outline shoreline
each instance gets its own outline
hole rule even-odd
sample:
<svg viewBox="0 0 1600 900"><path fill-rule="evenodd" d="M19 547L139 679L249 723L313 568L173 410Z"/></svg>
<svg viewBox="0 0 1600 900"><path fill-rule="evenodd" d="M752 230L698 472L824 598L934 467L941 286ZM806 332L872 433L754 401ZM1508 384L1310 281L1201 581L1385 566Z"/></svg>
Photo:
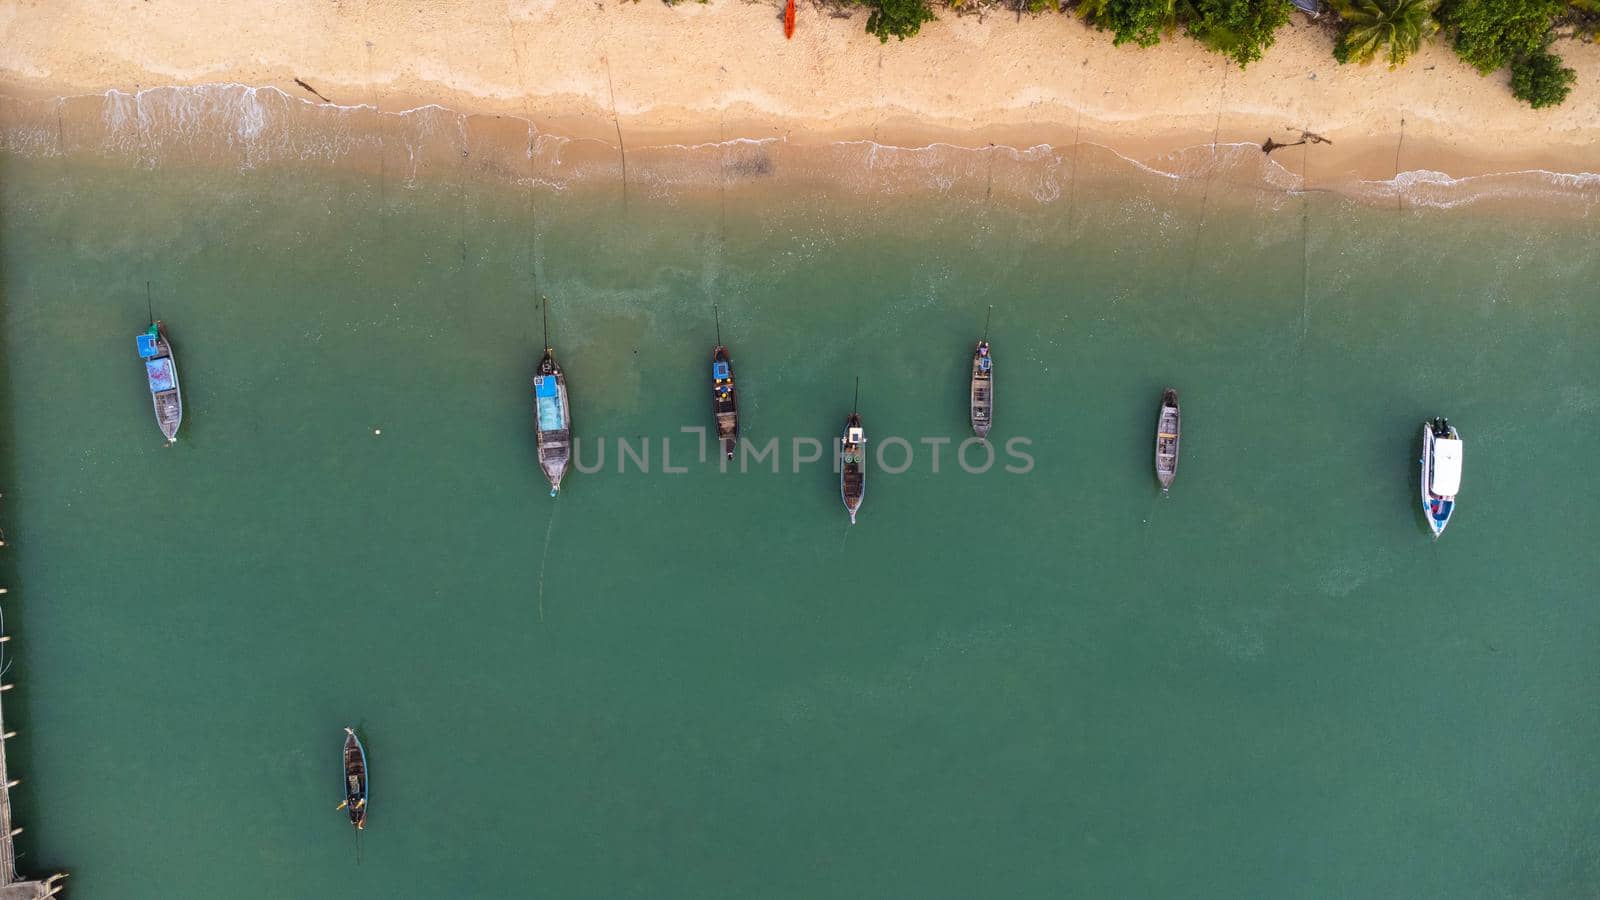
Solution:
<svg viewBox="0 0 1600 900"><path fill-rule="evenodd" d="M1120 47L1071 16L943 16L910 41L881 44L863 30L864 12L838 19L804 6L795 39L783 41L780 5L716 0L705 5L620 4L569 17L552 2L529 2L500 17L472 6L422 16L382 0L360 13L328 14L310 3L292 4L279 16L238 21L235 12L157 0L114 15L83 0L50 6L0 9L0 125L12 150L31 140L45 148L53 116L59 152L68 152L62 108L91 132L98 117L113 131L111 103L130 104L144 141L165 123L196 140L206 104L171 99L172 112L152 114L142 104L166 91L277 90L291 109L332 111L336 128L357 129L365 113L381 133L385 115L440 115L453 121L464 145L492 133L508 172L519 168L508 148L524 141L537 179L539 143L554 140L599 175L609 163L647 173L651 158L744 142L827 157L852 142L911 154L942 146L969 153L995 147L1024 156L1042 147L1059 157L1098 145L1140 169L1180 176L1217 167L1218 149L1298 140L1307 131L1327 141L1260 156L1268 187L1333 191L1359 197L1405 181L1440 182L1530 176L1600 193L1600 46L1563 42L1561 49L1580 80L1566 106L1535 111L1513 99L1500 76L1480 77L1435 40L1402 69L1337 65L1326 30L1297 15L1265 58L1244 71L1192 41L1168 40L1153 48ZM209 124L225 151L240 142L240 125ZM227 38L193 41L209 21Z"/></svg>

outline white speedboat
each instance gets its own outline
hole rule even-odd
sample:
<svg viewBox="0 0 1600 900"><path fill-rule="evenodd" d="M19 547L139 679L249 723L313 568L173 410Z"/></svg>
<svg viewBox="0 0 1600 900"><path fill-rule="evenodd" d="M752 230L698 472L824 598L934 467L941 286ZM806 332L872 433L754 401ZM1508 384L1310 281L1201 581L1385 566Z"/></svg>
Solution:
<svg viewBox="0 0 1600 900"><path fill-rule="evenodd" d="M1445 418L1436 418L1423 424L1423 452L1421 460L1421 496L1423 508L1428 524L1436 539L1444 530L1455 508L1455 497L1459 489L1462 469L1462 442L1456 429Z"/></svg>

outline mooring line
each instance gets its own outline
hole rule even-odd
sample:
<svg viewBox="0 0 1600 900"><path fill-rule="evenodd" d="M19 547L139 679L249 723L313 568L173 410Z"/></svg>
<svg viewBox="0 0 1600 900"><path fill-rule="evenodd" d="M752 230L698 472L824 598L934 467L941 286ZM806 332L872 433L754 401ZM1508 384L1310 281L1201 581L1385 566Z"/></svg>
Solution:
<svg viewBox="0 0 1600 900"><path fill-rule="evenodd" d="M384 128L384 116L381 106L381 96L373 79L372 72L372 53L373 45L371 41L364 41L365 49L365 66L369 89L371 93L373 110L377 120L377 141L379 168L379 196L380 202L377 218L379 229L379 239L381 244L383 236L383 226L382 215L386 207L386 186Z"/></svg>
<svg viewBox="0 0 1600 900"><path fill-rule="evenodd" d="M1309 199L1311 195L1307 165L1308 159L1309 143L1302 144L1302 218L1302 304L1299 342L1299 352L1303 355L1309 324Z"/></svg>
<svg viewBox="0 0 1600 900"><path fill-rule="evenodd" d="M559 508L559 492L552 504L552 511L547 527L541 559L538 582L538 599L537 603L538 617L541 624L544 620L544 606L543 602L545 577L548 555L554 525Z"/></svg>
<svg viewBox="0 0 1600 900"><path fill-rule="evenodd" d="M1070 237L1075 212L1076 190L1076 180L1078 172L1079 158L1079 149L1081 141L1081 123L1087 87L1087 68L1088 60L1086 57L1081 64L1082 75L1080 81L1080 89L1076 114L1075 129L1072 159L1072 170L1069 183L1069 205L1067 221L1067 229Z"/></svg>
<svg viewBox="0 0 1600 900"><path fill-rule="evenodd" d="M1403 147L1405 120L1402 114L1400 121L1400 131L1396 149L1394 167L1394 175L1391 181L1396 191L1397 211L1404 211L1403 198L1398 178L1400 168L1401 152Z"/></svg>
<svg viewBox="0 0 1600 900"><path fill-rule="evenodd" d="M1224 65L1222 81L1219 87L1218 107L1211 146L1213 159L1204 179L1200 208L1191 242L1188 263L1186 267L1184 294L1185 299L1192 300L1192 281L1194 269L1197 263L1198 245L1205 217L1209 196L1209 190L1215 173L1217 150L1225 93L1228 67Z"/></svg>
<svg viewBox="0 0 1600 900"><path fill-rule="evenodd" d="M602 58L605 63L608 82L608 88L614 127L617 133L622 184L622 202L624 214L627 210L628 204L626 152L621 130L615 99L614 83L608 54Z"/></svg>

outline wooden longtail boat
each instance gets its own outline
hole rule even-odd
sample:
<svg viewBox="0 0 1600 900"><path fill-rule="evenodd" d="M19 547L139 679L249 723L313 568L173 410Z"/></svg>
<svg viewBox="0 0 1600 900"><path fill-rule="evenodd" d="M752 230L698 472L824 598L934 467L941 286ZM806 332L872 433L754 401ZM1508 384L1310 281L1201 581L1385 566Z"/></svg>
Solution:
<svg viewBox="0 0 1600 900"><path fill-rule="evenodd" d="M1164 492L1169 489L1175 477L1179 458L1181 427L1181 416L1177 390L1168 387L1163 394L1156 431L1155 450L1155 464L1156 474Z"/></svg>
<svg viewBox="0 0 1600 900"><path fill-rule="evenodd" d="M985 340L980 340L976 346L972 360L972 369L970 387L970 415L972 428L978 437L986 437L992 424L993 394L992 389L993 383L992 360L989 354L989 343Z"/></svg>
<svg viewBox="0 0 1600 900"><path fill-rule="evenodd" d="M175 360L162 321L153 321L147 331L137 336L138 352L144 364L157 424L169 444L175 442L182 419L183 412L181 392Z"/></svg>
<svg viewBox="0 0 1600 900"><path fill-rule="evenodd" d="M570 425L570 411L563 371L553 356L553 349L546 347L533 382L537 449L540 465L551 487L551 497L557 495L571 456Z"/></svg>
<svg viewBox="0 0 1600 900"><path fill-rule="evenodd" d="M796 0L788 0L785 13L785 21L784 30L786 39L792 39L795 28L796 14Z"/></svg>
<svg viewBox="0 0 1600 900"><path fill-rule="evenodd" d="M866 468L865 434L858 411L853 409L846 422L839 449L839 459L841 498L850 516L851 524L855 524L857 513L864 499ZM859 396L859 378L857 384L857 405Z"/></svg>
<svg viewBox="0 0 1600 900"><path fill-rule="evenodd" d="M546 346L533 381L534 417L537 451L540 465L551 487L550 496L556 497L571 457L571 429L569 400L563 371L557 362L548 341L548 326L546 317Z"/></svg>
<svg viewBox="0 0 1600 900"><path fill-rule="evenodd" d="M973 354L969 398L970 422L977 437L986 437L992 424L993 402L993 378L992 365L987 338L993 308L990 304L982 339L978 341Z"/></svg>
<svg viewBox="0 0 1600 900"><path fill-rule="evenodd" d="M353 728L346 727L342 753L342 763L344 775L344 800L338 808L347 812L351 824L358 830L364 829L367 813L368 789L367 763L363 745Z"/></svg>
<svg viewBox="0 0 1600 900"><path fill-rule="evenodd" d="M739 432L737 393L730 355L720 339L720 322L718 317L717 332L717 343L713 350L712 383L713 414L719 440L726 459L733 459Z"/></svg>

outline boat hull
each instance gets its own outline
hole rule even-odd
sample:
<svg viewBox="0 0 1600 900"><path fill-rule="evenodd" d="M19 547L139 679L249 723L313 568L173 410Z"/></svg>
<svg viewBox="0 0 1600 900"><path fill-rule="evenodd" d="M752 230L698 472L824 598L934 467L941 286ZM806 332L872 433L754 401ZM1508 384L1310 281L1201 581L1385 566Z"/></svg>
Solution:
<svg viewBox="0 0 1600 900"><path fill-rule="evenodd" d="M1156 429L1154 462L1157 479L1163 491L1169 490L1176 476L1181 444L1181 410L1176 389L1168 388L1163 395Z"/></svg>
<svg viewBox="0 0 1600 900"><path fill-rule="evenodd" d="M554 358L551 348L546 349L533 383L534 419L537 452L541 469L550 485L552 498L558 494L572 456L570 404L563 371Z"/></svg>
<svg viewBox="0 0 1600 900"><path fill-rule="evenodd" d="M342 763L344 774L344 802L341 806L347 813L352 826L359 830L363 829L366 822L369 790L366 755L362 743L353 728L346 727L342 753Z"/></svg>
<svg viewBox="0 0 1600 900"><path fill-rule="evenodd" d="M739 432L737 390L730 356L725 346L718 345L713 352L712 381L712 405L713 417L721 449L727 459L733 459Z"/></svg>
<svg viewBox="0 0 1600 900"><path fill-rule="evenodd" d="M839 463L841 498L853 525L864 499L866 474L865 437L859 415L853 413L847 420L840 442L838 459Z"/></svg>
<svg viewBox="0 0 1600 900"><path fill-rule="evenodd" d="M1425 422L1422 427L1423 449L1420 461L1420 498L1425 521L1435 539L1441 536L1448 525L1456 505L1454 493L1447 494L1435 493L1434 483L1438 438L1432 422ZM1459 441L1459 434L1453 426L1447 426L1447 436L1452 440Z"/></svg>
<svg viewBox="0 0 1600 900"><path fill-rule="evenodd" d="M158 428L169 444L176 441L183 417L183 406L180 381L174 355L162 322L153 322L150 330L140 337L140 355L145 366L148 387L151 394L154 415Z"/></svg>
<svg viewBox="0 0 1600 900"><path fill-rule="evenodd" d="M993 403L993 373L992 358L989 354L989 347L986 341L980 341L973 353L971 378L969 390L969 406L971 426L977 437L986 437L992 425Z"/></svg>

